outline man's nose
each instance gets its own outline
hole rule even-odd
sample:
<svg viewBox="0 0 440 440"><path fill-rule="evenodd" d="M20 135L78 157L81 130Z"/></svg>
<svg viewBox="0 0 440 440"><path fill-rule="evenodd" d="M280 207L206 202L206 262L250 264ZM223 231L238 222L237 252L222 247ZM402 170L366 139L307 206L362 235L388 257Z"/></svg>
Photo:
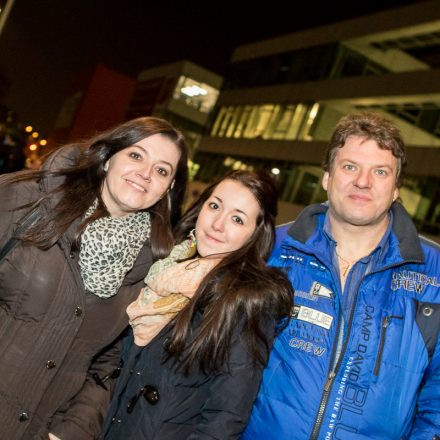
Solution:
<svg viewBox="0 0 440 440"><path fill-rule="evenodd" d="M354 184L360 188L369 188L371 184L371 178L370 171L365 169L360 169L356 177Z"/></svg>

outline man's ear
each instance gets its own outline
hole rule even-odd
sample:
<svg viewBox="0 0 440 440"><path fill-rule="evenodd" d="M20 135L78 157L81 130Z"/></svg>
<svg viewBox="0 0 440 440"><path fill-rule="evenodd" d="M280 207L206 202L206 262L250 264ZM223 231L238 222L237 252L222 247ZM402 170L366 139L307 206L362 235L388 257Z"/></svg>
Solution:
<svg viewBox="0 0 440 440"><path fill-rule="evenodd" d="M394 191L393 198L393 202L395 202L399 196L400 193L399 188L396 187Z"/></svg>
<svg viewBox="0 0 440 440"><path fill-rule="evenodd" d="M323 176L322 181L322 186L325 191L327 191L328 185L329 176L329 172L326 171Z"/></svg>

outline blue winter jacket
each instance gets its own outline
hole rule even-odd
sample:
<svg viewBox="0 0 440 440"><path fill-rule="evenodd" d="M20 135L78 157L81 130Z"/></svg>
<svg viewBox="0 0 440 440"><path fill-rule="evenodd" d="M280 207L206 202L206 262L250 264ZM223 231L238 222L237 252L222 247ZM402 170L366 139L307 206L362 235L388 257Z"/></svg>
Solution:
<svg viewBox="0 0 440 440"><path fill-rule="evenodd" d="M402 206L396 202L392 207L392 225L385 251L359 281L352 307L342 320L340 280L331 263L332 253L330 242L323 230L327 205L313 205L305 209L295 222L278 228L276 245L269 263L285 270L295 289L295 304L289 325L277 338L255 403L249 424L242 438L247 440L322 439L364 440L369 439L440 439L440 251L438 246L418 236L412 221Z"/></svg>

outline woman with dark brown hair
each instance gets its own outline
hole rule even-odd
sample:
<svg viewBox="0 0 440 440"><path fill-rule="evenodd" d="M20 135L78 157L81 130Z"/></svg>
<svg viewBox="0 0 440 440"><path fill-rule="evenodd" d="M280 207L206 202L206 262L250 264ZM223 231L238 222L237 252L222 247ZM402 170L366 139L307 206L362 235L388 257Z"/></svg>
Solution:
<svg viewBox="0 0 440 440"><path fill-rule="evenodd" d="M245 428L278 323L280 327L286 323L293 304L293 292L288 281L281 272L264 264L274 244L274 224L277 202L277 193L273 180L265 174L243 171L235 171L227 175L219 182L207 188L178 224L176 236L180 239L167 258L158 261L151 268L146 278L146 286L136 301L129 305L127 310L134 335L134 344L126 350L124 365L104 426L101 438L107 440L237 439Z"/></svg>
<svg viewBox="0 0 440 440"><path fill-rule="evenodd" d="M119 345L117 339L128 324L125 308L135 299L143 285L143 278L154 260L167 256L173 245L172 225L178 217L187 179L187 153L183 136L167 122L157 118L148 117L132 120L82 143L64 146L49 157L41 171L26 171L0 176L0 253L3 249L0 264L0 437L6 439L47 439L76 440L97 438L119 365Z"/></svg>

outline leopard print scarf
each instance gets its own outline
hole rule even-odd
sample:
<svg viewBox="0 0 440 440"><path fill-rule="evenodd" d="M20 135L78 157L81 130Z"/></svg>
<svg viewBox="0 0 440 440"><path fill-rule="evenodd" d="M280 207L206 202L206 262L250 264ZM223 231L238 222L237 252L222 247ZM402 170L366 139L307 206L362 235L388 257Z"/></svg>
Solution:
<svg viewBox="0 0 440 440"><path fill-rule="evenodd" d="M126 274L132 267L145 241L149 239L151 228L149 212L138 212L122 217L102 217L89 224L82 233L79 260L80 271L86 290L101 298L108 298L114 296L121 286ZM97 207L95 202L86 213L86 218L90 216Z"/></svg>

